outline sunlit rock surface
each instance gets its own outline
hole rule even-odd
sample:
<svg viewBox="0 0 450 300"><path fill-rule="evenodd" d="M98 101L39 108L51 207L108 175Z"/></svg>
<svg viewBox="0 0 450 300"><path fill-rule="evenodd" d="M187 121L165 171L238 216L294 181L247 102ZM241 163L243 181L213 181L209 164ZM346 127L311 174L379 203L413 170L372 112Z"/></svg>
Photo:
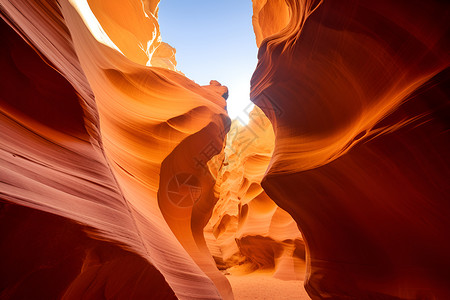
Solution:
<svg viewBox="0 0 450 300"><path fill-rule="evenodd" d="M276 140L270 167L262 182L263 189L283 209L292 215L301 231L307 247L307 270L306 289L313 298L342 299L449 299L450 235L449 155L450 151L449 115L449 5L443 1L307 1L289 0L290 18L286 23L284 1L254 1L256 17L254 21L256 36L260 36L259 63L252 79L252 99L265 113L273 123Z"/></svg>
<svg viewBox="0 0 450 300"><path fill-rule="evenodd" d="M224 152L223 165L216 181L216 187L219 191L219 198L208 224L205 228L205 234L210 249L219 267L232 274L247 274L257 271L263 271L271 274L275 277L287 280L293 280L302 278L305 271L304 266L304 245L299 231L292 218L272 201L263 190L260 184L271 158L274 145L274 136L271 124L260 108L255 107L249 116L250 122L245 126L234 120L227 136L227 144Z"/></svg>
<svg viewBox="0 0 450 300"><path fill-rule="evenodd" d="M72 226L85 242L69 241L60 261L69 260L70 268L54 288L54 293L72 300L80 296L93 297L101 294L108 298L124 297L127 287L136 292L137 297L174 297L195 299L232 298L231 287L210 256L202 235L202 227L206 222L193 217L199 211L206 216L215 203L210 191L215 183L206 164L210 158L221 151L229 124L225 108L226 88L217 83L203 88L175 71L174 49L161 41L153 3L147 3L145 13L139 0L119 4L106 1L61 1L57 2L23 1L2 1L2 17L16 32L2 24L2 79L1 116L1 170L0 174L1 198L6 201L49 213L32 219L35 227L44 230L56 215L65 219L56 219L65 226ZM1 282L7 282L7 289L2 291L1 297L14 298L28 291L34 297L45 297L45 288L34 291L29 287L39 285L46 277L39 276L43 267L50 279L66 271L65 267L58 268L59 262L47 264L44 256L16 271L22 276L10 278L6 268L2 264ZM3 215L11 234L27 231L27 226L16 225L7 208ZM172 184L186 173L196 179L193 183ZM214 147L200 163L195 159L208 146ZM2 235L2 254L15 244L6 246L9 239ZM27 210L17 209L16 217L26 219ZM49 257L53 251L49 242L48 254L45 247L40 251ZM134 281L128 272L136 272L142 275ZM16 254L25 259L27 249ZM93 240L106 241L106 247ZM111 253L102 248L112 247ZM153 60L158 67L150 67ZM201 191L194 195L192 189Z"/></svg>

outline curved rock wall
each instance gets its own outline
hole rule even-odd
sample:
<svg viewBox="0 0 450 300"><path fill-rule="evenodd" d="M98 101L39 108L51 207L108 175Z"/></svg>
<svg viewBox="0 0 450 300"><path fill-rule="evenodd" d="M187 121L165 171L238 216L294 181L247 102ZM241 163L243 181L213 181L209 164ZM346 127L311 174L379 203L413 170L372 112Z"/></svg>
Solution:
<svg viewBox="0 0 450 300"><path fill-rule="evenodd" d="M450 296L448 272L450 244L446 238L450 232L449 213L449 123L449 81L448 4L437 1L309 1L289 0L290 18L288 25L282 29L277 19L273 25L274 35L266 36L259 49L259 63L252 79L252 101L262 108L273 124L276 140L270 167L262 182L263 188L274 201L293 216L301 231L307 247L307 274L306 289L312 298L349 299L416 299L421 298L446 299ZM285 10L284 5L272 5L267 18ZM256 36L262 30L255 25Z"/></svg>
<svg viewBox="0 0 450 300"><path fill-rule="evenodd" d="M205 221L198 223L193 217L199 209L202 215L212 210L215 199L209 190L215 185L206 162L222 150L229 123L225 108L227 89L214 81L211 86L201 87L175 71L174 49L161 41L155 14L158 6L154 3L146 3L146 14L142 10L141 1L131 1L119 7L116 2L100 1L47 1L2 1L2 16L34 49L36 53L9 30L2 60L4 78L10 78L2 90L1 148L2 152L1 199L63 217L83 225L91 238L107 241L143 258L148 266L145 272L161 273L168 284L166 296L194 299L232 298L231 288L227 280L217 269L207 250L201 231ZM193 188L201 188L200 201L185 205L162 187L184 172L197 177ZM68 298L76 298L85 287L83 282L94 275L90 268L77 265L64 284L70 283ZM214 140L213 149L208 152L209 157L200 163L195 160L202 152L204 145L197 143L199 139L203 141ZM170 189L187 199L194 194L188 183ZM113 269L126 276L130 265L127 261L118 259ZM141 287L148 297L162 286ZM86 256L79 256L78 263L85 264L92 259L86 247ZM106 284L111 285L118 278L106 278ZM182 217L184 224L173 220ZM120 296L112 291L110 297Z"/></svg>

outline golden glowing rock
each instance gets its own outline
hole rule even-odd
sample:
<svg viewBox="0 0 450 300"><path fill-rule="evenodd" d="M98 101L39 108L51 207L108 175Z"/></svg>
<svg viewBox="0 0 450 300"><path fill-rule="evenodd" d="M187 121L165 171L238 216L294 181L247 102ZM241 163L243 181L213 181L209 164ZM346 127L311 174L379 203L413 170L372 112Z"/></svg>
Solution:
<svg viewBox="0 0 450 300"><path fill-rule="evenodd" d="M216 188L219 192L218 200L205 231L207 237L208 245L220 268L226 269L234 274L246 274L258 270L270 273L276 277L288 280L302 278L304 271L304 247L301 236L293 219L273 202L262 189L260 184L270 161L274 145L274 138L272 126L267 118L259 108L255 107L250 114L250 123L245 126L234 120L227 136L227 143L224 153L223 167L219 172L216 183Z"/></svg>
<svg viewBox="0 0 450 300"><path fill-rule="evenodd" d="M254 32L255 32L256 42L259 48L264 38L275 35L284 28L286 27L290 20L290 11L286 1L282 0L253 0L253 15L252 20Z"/></svg>

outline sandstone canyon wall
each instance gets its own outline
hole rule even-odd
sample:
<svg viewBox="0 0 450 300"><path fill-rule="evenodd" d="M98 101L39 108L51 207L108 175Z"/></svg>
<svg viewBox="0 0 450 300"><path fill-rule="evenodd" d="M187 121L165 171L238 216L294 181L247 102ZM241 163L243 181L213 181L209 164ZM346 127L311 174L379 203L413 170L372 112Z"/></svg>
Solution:
<svg viewBox="0 0 450 300"><path fill-rule="evenodd" d="M215 200L211 192L214 181L206 164L208 160L222 150L229 123L225 108L227 89L214 81L211 86L201 87L175 70L174 48L162 43L156 18L158 3L146 3L144 12L141 1L116 2L112 1L20 1L2 1L2 79L1 100L1 166L0 179L2 206L2 229L9 234L2 237L2 257L10 259L6 249L15 249L16 262L24 261L12 276L2 263L1 282L5 285L0 298L16 298L25 293L26 297L46 298L48 283L37 290L33 288L63 272L65 277L54 283L52 295L69 299L106 297L111 298L131 297L197 299L232 298L231 287L208 253L200 228L204 222L193 217L199 210L203 216L211 211ZM61 245L62 250L50 248L57 235L75 236ZM168 187L175 180L187 173L195 177L195 183L184 182ZM207 146L213 146L208 158L198 163L194 158ZM35 261L30 261L29 252L38 251ZM11 214L28 222L19 225ZM48 232L33 236L37 229ZM23 233L23 240L12 237ZM193 188L201 193L194 195Z"/></svg>
<svg viewBox="0 0 450 300"><path fill-rule="evenodd" d="M262 182L265 192L295 219L304 238L307 249L307 270L305 286L312 299L449 299L450 233L449 155L450 151L449 119L449 5L442 1L289 1L254 1L254 24L259 48L259 62L252 79L252 101L262 109L273 124L276 140L269 169Z"/></svg>

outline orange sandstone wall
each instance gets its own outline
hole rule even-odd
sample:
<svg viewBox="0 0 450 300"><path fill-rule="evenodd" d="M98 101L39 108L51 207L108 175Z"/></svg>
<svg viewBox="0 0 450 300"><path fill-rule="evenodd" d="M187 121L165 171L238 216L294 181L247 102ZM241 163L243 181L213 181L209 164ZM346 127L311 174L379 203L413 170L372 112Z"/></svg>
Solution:
<svg viewBox="0 0 450 300"><path fill-rule="evenodd" d="M315 299L416 299L420 298L443 299L450 297L448 269L450 265L450 243L447 238L450 232L449 155L449 58L448 21L449 5L441 1L311 1L289 0L290 18L287 23L276 16L284 16L285 6L277 1L267 1L266 19L273 20L273 30L267 30L268 23L254 22L256 37L267 31L260 46L258 65L252 79L252 101L262 109L273 124L276 140L270 167L262 182L265 192L295 219L307 245L307 279L305 285L309 295ZM257 18L263 19L261 10L256 10ZM254 8L263 3L254 0Z"/></svg>
<svg viewBox="0 0 450 300"><path fill-rule="evenodd" d="M7 81L2 81L0 147L1 162L0 183L1 199L35 210L32 214L49 213L34 220L33 226L45 228L56 217L61 224L78 224L74 232L67 230L66 235L89 233L77 250L71 252L69 243L64 253L75 256L72 267L55 289L58 294L66 290L68 299L76 299L86 288L86 282L99 281L89 292L106 293L111 297L119 297L128 287L115 288L119 281L130 282L129 272L141 273L146 279L136 281L135 290L143 297L177 297L181 299L229 299L233 297L228 281L218 270L206 247L202 232L206 220L198 221L197 214L204 216L211 212L216 200L210 190L215 184L206 162L222 150L230 122L225 109L227 89L216 82L202 88L175 70L174 49L161 41L157 20L157 1L145 1L145 14L140 1L119 2L111 1L2 1L2 17L17 33L2 24L2 75ZM35 264L27 264L21 271L36 274L29 278L28 286L40 285L39 271L46 257L38 257ZM100 247L116 249L109 257L90 253L95 240L104 241ZM213 148L201 162L195 160L211 140ZM194 176L196 181L173 185L185 173ZM49 268L48 273L52 276L67 269ZM22 283L23 278L7 281L11 286ZM25 228L12 226L12 232L25 232ZM20 290L7 290L11 297L19 295ZM111 277L97 273L110 271L117 275ZM6 253L8 239L2 236ZM44 291L36 290L34 296L44 295ZM52 239L43 233L42 242ZM23 255L32 250L23 249ZM7 219L8 224L18 221Z"/></svg>

